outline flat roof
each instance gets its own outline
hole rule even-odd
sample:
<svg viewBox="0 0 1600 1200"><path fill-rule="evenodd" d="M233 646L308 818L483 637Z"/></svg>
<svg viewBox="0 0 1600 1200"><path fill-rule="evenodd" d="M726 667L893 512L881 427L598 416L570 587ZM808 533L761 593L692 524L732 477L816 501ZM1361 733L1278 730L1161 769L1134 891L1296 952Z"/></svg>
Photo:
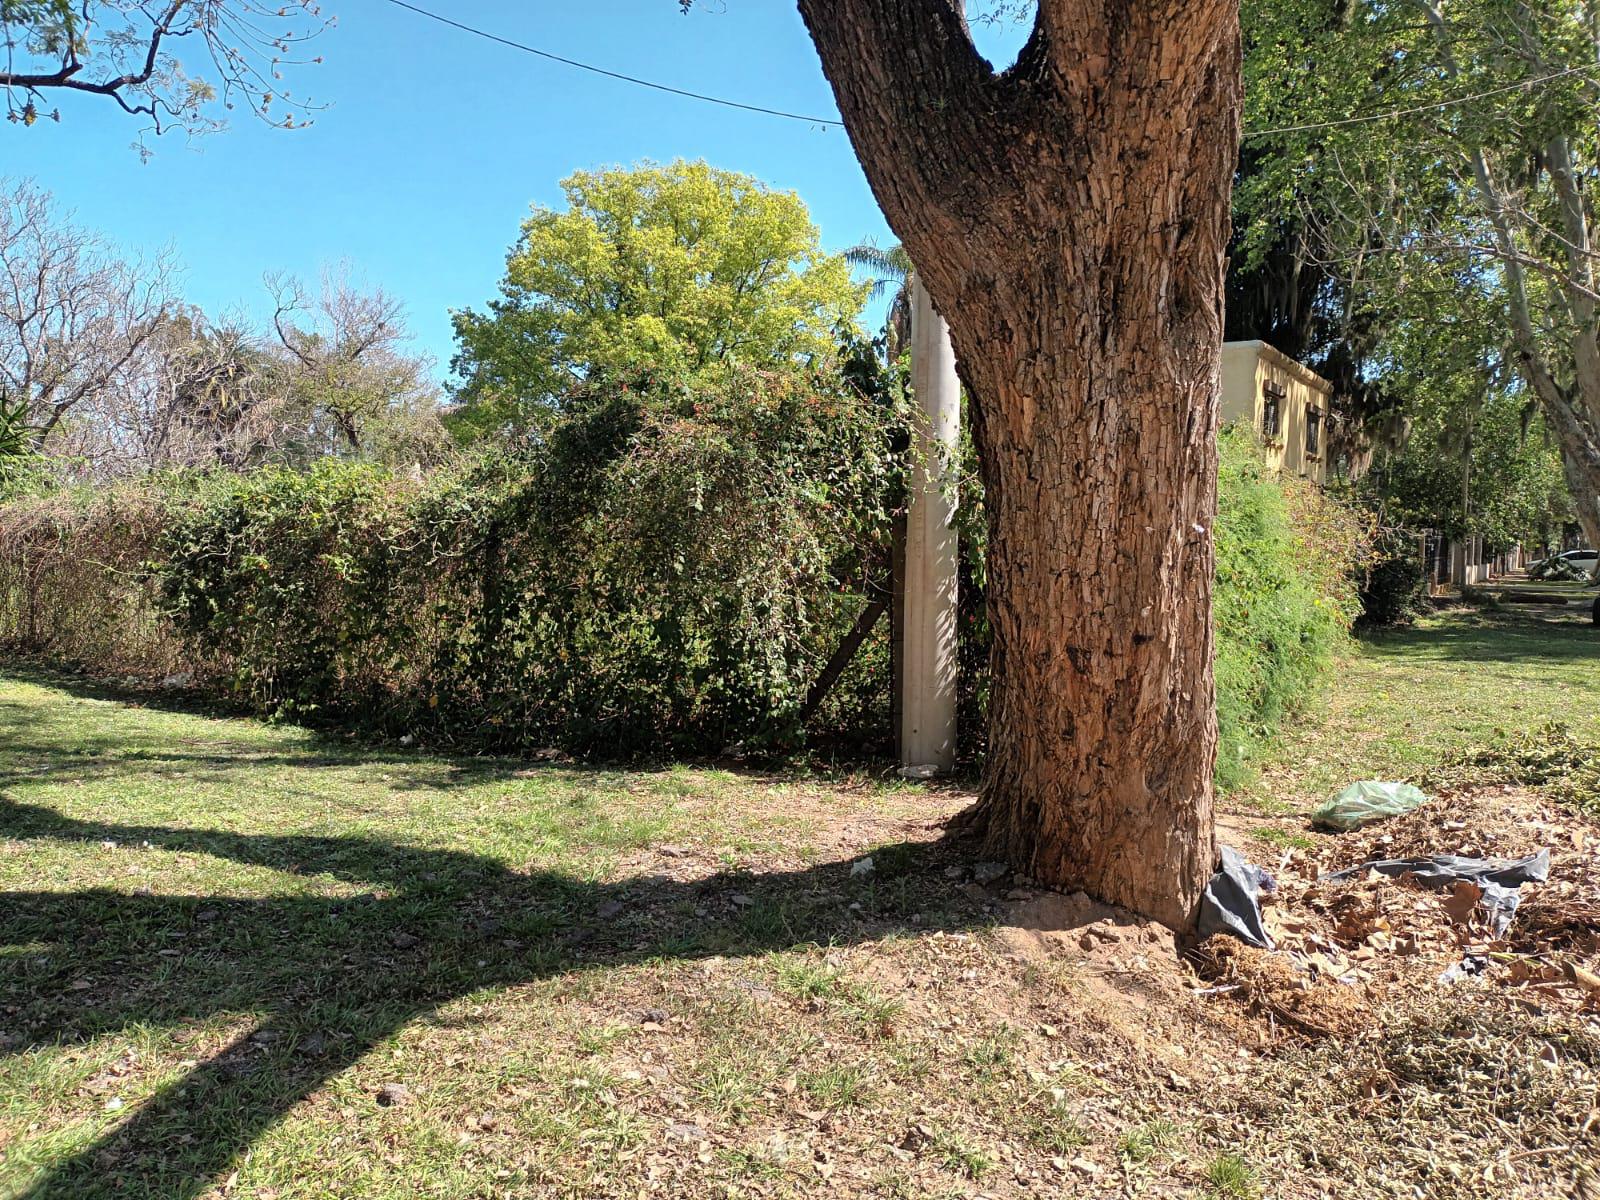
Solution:
<svg viewBox="0 0 1600 1200"><path fill-rule="evenodd" d="M1257 357L1266 359L1295 377L1305 384L1327 395L1331 395L1334 389L1332 383L1298 361L1290 357L1264 341L1257 339L1224 342L1223 350L1252 351Z"/></svg>

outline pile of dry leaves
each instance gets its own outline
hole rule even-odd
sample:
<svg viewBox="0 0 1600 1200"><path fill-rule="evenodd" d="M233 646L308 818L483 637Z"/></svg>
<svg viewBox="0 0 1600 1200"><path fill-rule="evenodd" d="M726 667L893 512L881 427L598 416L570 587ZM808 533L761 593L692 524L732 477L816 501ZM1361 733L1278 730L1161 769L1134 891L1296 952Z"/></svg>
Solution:
<svg viewBox="0 0 1600 1200"><path fill-rule="evenodd" d="M1600 1181L1588 1170L1600 1141L1600 832L1591 818L1524 789L1500 788L1446 795L1408 814L1349 833L1317 836L1313 847L1288 850L1265 864L1277 886L1262 898L1264 923L1277 947L1270 953L1219 934L1189 955L1200 966L1193 993L1200 1003L1250 1013L1262 1054L1248 1088L1234 1093L1213 1117L1223 1129L1273 1130L1253 1137L1252 1152L1280 1182L1292 1180L1309 1195L1369 1194L1442 1197L1600 1197ZM1374 861L1442 855L1513 860L1549 850L1549 881L1522 884L1511 924L1497 935L1475 883L1432 889L1411 876L1359 871L1335 881L1328 876Z"/></svg>
<svg viewBox="0 0 1600 1200"><path fill-rule="evenodd" d="M1313 850L1288 850L1271 867L1278 887L1263 897L1263 918L1278 951L1271 955L1229 940L1213 938L1195 952L1211 988L1241 991L1257 1008L1304 1034L1348 1033L1360 1025L1359 1009L1375 1010L1399 993L1442 987L1469 976L1521 992L1538 1005L1600 1015L1600 842L1588 821L1522 790L1496 789L1437 799L1411 813L1351 834L1322 839ZM1370 861L1442 854L1515 860L1542 849L1551 851L1550 881L1521 886L1521 902L1507 930L1496 935L1479 885L1463 880L1444 890L1424 886L1408 874L1392 877L1370 870L1334 881L1329 875Z"/></svg>

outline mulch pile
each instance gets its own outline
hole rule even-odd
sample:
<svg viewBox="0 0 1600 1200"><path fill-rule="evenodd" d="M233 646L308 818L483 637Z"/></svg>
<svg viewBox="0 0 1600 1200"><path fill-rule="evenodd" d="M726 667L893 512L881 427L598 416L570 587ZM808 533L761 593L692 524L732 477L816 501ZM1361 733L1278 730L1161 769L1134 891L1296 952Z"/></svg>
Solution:
<svg viewBox="0 0 1600 1200"><path fill-rule="evenodd" d="M1270 953L1218 935L1190 952L1201 976L1191 984L1198 1003L1248 1014L1261 1050L1248 1085L1219 1097L1213 1120L1219 1130L1253 1129L1251 1152L1295 1196L1392 1195L1447 1200L1600 1196L1600 965L1600 824L1528 790L1496 788L1445 795L1406 815L1349 833L1317 836L1315 849L1294 849L1260 863L1276 877L1276 891L1263 898L1263 917L1278 948ZM1496 937L1473 884L1435 891L1411 879L1366 872L1335 882L1329 874L1375 860L1444 854L1516 860L1548 848L1550 879L1521 885L1519 905L1505 934Z"/></svg>
<svg viewBox="0 0 1600 1200"><path fill-rule="evenodd" d="M1409 814L1321 841L1314 850L1291 850L1267 865L1279 886L1263 899L1263 917L1277 949L1270 954L1218 936L1193 952L1210 993L1235 995L1291 1032L1309 1036L1346 1036L1370 1022L1373 1013L1402 994L1420 994L1468 977L1517 991L1526 1004L1600 1018L1600 833L1592 821L1523 791L1503 787L1436 799ZM1545 884L1523 884L1519 908L1504 935L1494 935L1476 885L1462 881L1446 891L1429 888L1406 876L1394 878L1370 871L1336 882L1327 875L1373 860L1443 854L1513 860L1546 848L1551 852L1550 879Z"/></svg>

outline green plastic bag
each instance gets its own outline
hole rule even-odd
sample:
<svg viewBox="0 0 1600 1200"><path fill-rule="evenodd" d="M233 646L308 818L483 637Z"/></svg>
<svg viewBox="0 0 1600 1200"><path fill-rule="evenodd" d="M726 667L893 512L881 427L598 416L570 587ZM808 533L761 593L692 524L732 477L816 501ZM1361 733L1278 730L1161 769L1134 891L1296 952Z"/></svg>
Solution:
<svg viewBox="0 0 1600 1200"><path fill-rule="evenodd" d="M1428 797L1413 785L1398 782L1360 781L1350 785L1315 809L1310 816L1314 825L1339 831L1348 831L1368 823L1410 812L1427 801Z"/></svg>

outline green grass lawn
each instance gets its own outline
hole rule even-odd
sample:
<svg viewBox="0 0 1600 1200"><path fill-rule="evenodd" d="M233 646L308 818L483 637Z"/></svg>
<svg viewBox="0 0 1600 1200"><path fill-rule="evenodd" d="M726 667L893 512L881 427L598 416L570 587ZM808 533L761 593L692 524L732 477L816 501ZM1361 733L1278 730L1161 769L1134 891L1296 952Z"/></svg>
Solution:
<svg viewBox="0 0 1600 1200"><path fill-rule="evenodd" d="M1215 1063L1189 1062L1198 1022L1151 988L1140 952L1103 978L1020 956L988 934L1005 881L987 893L961 881L960 854L933 827L968 798L956 791L693 768L621 771L403 752L106 693L72 679L0 669L0 1198L120 1200L690 1196L1226 1195L1301 1196L1305 1169L1267 1121L1215 1115L1217 1099L1180 1076L1283 1068L1227 1042ZM1348 779L1413 773L1506 727L1562 718L1595 735L1599 638L1579 616L1551 612L1451 613L1366 643L1319 710L1291 729L1246 801L1298 813ZM1230 1093L1244 1098L1287 1083L1266 1074Z"/></svg>
<svg viewBox="0 0 1600 1200"><path fill-rule="evenodd" d="M1269 812L1302 813L1354 780L1408 778L1492 740L1497 730L1529 730L1550 721L1566 721L1581 740L1600 743L1600 629L1593 628L1586 608L1508 607L1499 611L1453 610L1424 618L1414 628L1369 634L1343 664L1327 692L1306 715L1289 723L1257 781L1238 798Z"/></svg>
<svg viewBox="0 0 1600 1200"><path fill-rule="evenodd" d="M972 919L897 884L894 863L909 864L922 847L880 847L875 876L852 885L848 862L819 862L816 840L857 816L880 820L919 795L904 787L830 786L688 768L625 772L376 752L300 730L126 703L64 680L11 672L0 683L0 1196L194 1196L233 1172L243 1195L344 1196L500 1196L500 1184L589 1195L587 1180L642 1143L645 1129L619 1097L643 1083L613 1079L595 1058L613 1042L651 1041L639 1014L662 1008L658 1025L696 1012L669 999L675 981L716 956L760 959L769 994L810 955L765 957L791 947L880 937L885 920L957 925ZM811 1034L778 1051L741 1028L749 993L700 982L699 1044L710 1061L695 1076L711 1109L737 1111L777 1057L825 1102L845 1103L865 1082L830 1075ZM815 966L852 1031L883 1007L870 992ZM398 1104L382 1103L387 1083L405 1087ZM522 1147L501 1161L485 1148Z"/></svg>

